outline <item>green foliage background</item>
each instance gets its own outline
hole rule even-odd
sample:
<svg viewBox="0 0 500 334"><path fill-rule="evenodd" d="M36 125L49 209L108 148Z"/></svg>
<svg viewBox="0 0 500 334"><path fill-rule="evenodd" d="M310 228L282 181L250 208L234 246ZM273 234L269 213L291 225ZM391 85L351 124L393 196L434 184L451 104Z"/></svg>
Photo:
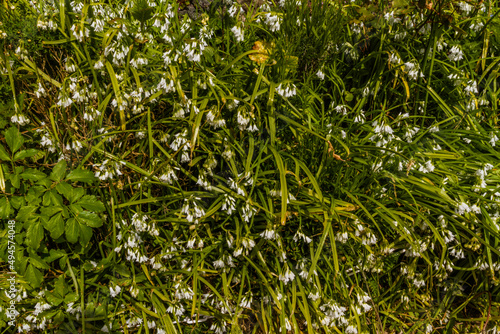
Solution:
<svg viewBox="0 0 500 334"><path fill-rule="evenodd" d="M10 256L14 256L19 288L17 327L35 332L255 333L470 332L495 329L499 318L499 186L498 119L499 9L497 1L474 3L451 1L325 1L269 3L244 11L236 1L213 1L207 12L192 18L177 15L178 3L166 1L39 1L3 1L0 11L1 78L0 217L5 220L0 249L6 273ZM12 240L7 233L7 219L16 220L16 235ZM7 317L2 313L0 326L7 326ZM9 298L2 294L0 303L7 305Z"/></svg>

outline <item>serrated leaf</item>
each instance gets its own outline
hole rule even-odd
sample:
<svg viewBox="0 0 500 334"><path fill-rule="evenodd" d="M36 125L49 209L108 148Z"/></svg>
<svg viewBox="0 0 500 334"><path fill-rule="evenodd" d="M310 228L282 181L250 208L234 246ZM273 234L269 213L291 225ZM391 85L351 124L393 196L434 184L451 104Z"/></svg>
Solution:
<svg viewBox="0 0 500 334"><path fill-rule="evenodd" d="M36 169L28 168L30 169L27 169L22 173L20 175L22 179L36 181L46 178L46 174Z"/></svg>
<svg viewBox="0 0 500 334"><path fill-rule="evenodd" d="M23 196L12 196L10 199L11 205L16 209L18 209L25 203L24 198Z"/></svg>
<svg viewBox="0 0 500 334"><path fill-rule="evenodd" d="M24 276L26 280L32 287L37 288L40 286L43 280L43 276L41 272L34 266L31 264L29 264L24 274Z"/></svg>
<svg viewBox="0 0 500 334"><path fill-rule="evenodd" d="M0 197L0 218L4 219L8 219L10 214L11 208L10 202L9 201L6 197L2 197L1 199Z"/></svg>
<svg viewBox="0 0 500 334"><path fill-rule="evenodd" d="M75 302L78 300L78 295L76 293L72 292L67 294L66 294L64 298L64 300L66 303Z"/></svg>
<svg viewBox="0 0 500 334"><path fill-rule="evenodd" d="M86 247L90 240L92 236L92 228L87 226L83 224L79 224L80 230L80 234L79 241L82 246L82 247Z"/></svg>
<svg viewBox="0 0 500 334"><path fill-rule="evenodd" d="M24 142L24 139L16 127L10 127L5 133L5 138L10 150L13 154L21 147Z"/></svg>
<svg viewBox="0 0 500 334"><path fill-rule="evenodd" d="M91 195L86 195L81 198L76 204L80 205L87 210L95 212L100 212L105 210L105 208L102 202L98 200L95 196Z"/></svg>
<svg viewBox="0 0 500 334"><path fill-rule="evenodd" d="M35 253L34 252L30 252L29 259L30 264L32 264L36 267L40 269L48 269L50 268L46 262Z"/></svg>
<svg viewBox="0 0 500 334"><path fill-rule="evenodd" d="M64 278L63 275L60 275L57 280L54 291L55 293L61 296L64 296L67 289L66 288L66 283Z"/></svg>
<svg viewBox="0 0 500 334"><path fill-rule="evenodd" d="M27 241L28 245L34 249L38 249L43 238L44 234L44 232L42 224L38 222L35 223L31 224L30 224L28 228L26 236L27 236Z"/></svg>
<svg viewBox="0 0 500 334"><path fill-rule="evenodd" d="M79 223L73 218L69 219L68 220L65 227L65 233L67 241L72 243L76 243L78 240L80 230L79 225Z"/></svg>
<svg viewBox="0 0 500 334"><path fill-rule="evenodd" d="M71 202L74 202L74 198L82 197L77 195L82 195L84 194L80 192L80 194L76 193L78 188L74 188L66 182L62 182L57 184L55 189L62 195Z"/></svg>
<svg viewBox="0 0 500 334"><path fill-rule="evenodd" d="M14 157L14 161L21 160L30 157L35 156L38 152L38 150L34 149L26 149L28 150L23 150L16 153L15 153Z"/></svg>
<svg viewBox="0 0 500 334"><path fill-rule="evenodd" d="M16 217L16 219L22 222L24 222L29 218L31 218L33 213L38 209L38 206L23 206L19 211Z"/></svg>
<svg viewBox="0 0 500 334"><path fill-rule="evenodd" d="M9 155L2 145L0 145L0 160L5 161L11 161L11 159Z"/></svg>
<svg viewBox="0 0 500 334"><path fill-rule="evenodd" d="M64 176L66 172L66 168L67 164L65 160L60 160L54 167L50 175L50 179L57 182L63 179Z"/></svg>
<svg viewBox="0 0 500 334"><path fill-rule="evenodd" d="M131 276L131 272L130 271L125 265L121 264L119 265L117 265L114 267L117 273L122 276L126 277L130 277Z"/></svg>
<svg viewBox="0 0 500 334"><path fill-rule="evenodd" d="M154 8L149 6L147 1L145 0L137 0L134 5L131 11L132 14L134 18L142 23L146 22L147 21L152 17L154 12Z"/></svg>
<svg viewBox="0 0 500 334"><path fill-rule="evenodd" d="M44 207L40 208L40 213L41 211L42 215L46 215L47 217L51 217L55 214L62 211L63 209L63 207L62 206L54 205L52 206Z"/></svg>
<svg viewBox="0 0 500 334"><path fill-rule="evenodd" d="M78 214L77 219L81 222L90 227L96 228L102 226L103 222L97 214L87 211L83 211Z"/></svg>
<svg viewBox="0 0 500 334"><path fill-rule="evenodd" d="M63 200L61 196L54 190L51 190L49 193L50 201L52 204L53 205L58 206L62 206L63 204Z"/></svg>
<svg viewBox="0 0 500 334"><path fill-rule="evenodd" d="M57 294L53 293L49 291L46 291L45 294L47 300L51 305L56 306L62 303L63 302L63 298Z"/></svg>
<svg viewBox="0 0 500 334"><path fill-rule="evenodd" d="M18 188L20 187L20 176L17 172L10 175L10 180L12 184L13 187L17 189Z"/></svg>
<svg viewBox="0 0 500 334"><path fill-rule="evenodd" d="M50 233L50 235L53 239L57 239L58 238L63 234L65 230L64 225L64 220L62 214L63 213L60 213L56 214L49 220L47 224L47 228Z"/></svg>
<svg viewBox="0 0 500 334"><path fill-rule="evenodd" d="M63 256L66 255L66 252L62 250L58 250L52 249L49 252L49 256L45 257L44 260L45 261L49 263L53 262L53 261L58 259Z"/></svg>
<svg viewBox="0 0 500 334"><path fill-rule="evenodd" d="M90 183L95 181L96 179L95 174L90 171L82 169L77 169L72 171L71 171L68 175L66 179L68 180L75 181L86 182Z"/></svg>

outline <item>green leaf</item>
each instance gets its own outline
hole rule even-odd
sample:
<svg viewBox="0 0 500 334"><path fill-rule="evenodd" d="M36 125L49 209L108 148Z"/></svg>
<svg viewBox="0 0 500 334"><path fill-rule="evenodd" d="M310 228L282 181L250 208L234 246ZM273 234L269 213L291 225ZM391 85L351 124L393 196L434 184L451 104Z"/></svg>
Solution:
<svg viewBox="0 0 500 334"><path fill-rule="evenodd" d="M11 159L8 153L7 153L2 145L0 145L0 160L7 161L11 161Z"/></svg>
<svg viewBox="0 0 500 334"><path fill-rule="evenodd" d="M50 291L46 291L45 294L47 300L51 305L56 306L62 303L63 301L63 300L62 296L57 295L59 294L51 293Z"/></svg>
<svg viewBox="0 0 500 334"><path fill-rule="evenodd" d="M81 198L76 204L80 205L87 210L95 212L100 212L105 210L105 208L102 202L96 199L96 197L92 195L86 195Z"/></svg>
<svg viewBox="0 0 500 334"><path fill-rule="evenodd" d="M13 187L17 189L18 188L20 187L20 174L16 172L10 175L10 180L12 184Z"/></svg>
<svg viewBox="0 0 500 334"><path fill-rule="evenodd" d="M46 177L46 174L36 169L28 168L30 169L27 169L22 173L19 175L25 180L30 180L37 181L42 179Z"/></svg>
<svg viewBox="0 0 500 334"><path fill-rule="evenodd" d="M66 172L66 167L67 165L65 160L60 160L54 167L50 175L50 179L57 182L63 179L64 176Z"/></svg>
<svg viewBox="0 0 500 334"><path fill-rule="evenodd" d="M78 295L76 293L72 292L67 294L66 294L64 298L64 300L66 303L75 302L78 300Z"/></svg>
<svg viewBox="0 0 500 334"><path fill-rule="evenodd" d="M8 219L10 215L11 207L9 200L5 197L1 197L3 198L0 198L0 218L4 219Z"/></svg>
<svg viewBox="0 0 500 334"><path fill-rule="evenodd" d="M154 12L154 8L149 6L147 1L145 0L137 0L131 10L131 12L134 18L142 23L143 23L147 21L152 17Z"/></svg>
<svg viewBox="0 0 500 334"><path fill-rule="evenodd" d="M56 190L67 199L72 203L82 196L83 196L84 192L85 191L81 188L73 188L72 186L65 182L61 182L56 185Z"/></svg>
<svg viewBox="0 0 500 334"><path fill-rule="evenodd" d="M87 211L81 211L77 217L77 219L86 225L92 227L96 228L102 226L103 222L97 214Z"/></svg>
<svg viewBox="0 0 500 334"><path fill-rule="evenodd" d="M73 218L69 218L66 224L65 231L66 238L68 242L75 243L78 241L79 233L80 231L78 222Z"/></svg>
<svg viewBox="0 0 500 334"><path fill-rule="evenodd" d="M13 196L9 198L12 206L16 209L18 209L25 203L24 198L23 196Z"/></svg>
<svg viewBox="0 0 500 334"><path fill-rule="evenodd" d="M95 181L96 179L95 174L90 171L83 169L77 169L72 171L68 174L68 175L66 179L68 180L75 181L86 182L90 183Z"/></svg>
<svg viewBox="0 0 500 334"><path fill-rule="evenodd" d="M44 232L42 224L38 222L32 224L30 224L27 231L27 236L28 240L27 241L28 245L34 249L38 249L43 238L44 234Z"/></svg>
<svg viewBox="0 0 500 334"><path fill-rule="evenodd" d="M83 224L79 224L80 230L80 234L79 241L82 246L82 247L86 247L90 240L92 236L92 228L87 226Z"/></svg>
<svg viewBox="0 0 500 334"><path fill-rule="evenodd" d="M64 232L64 220L62 216L62 213L59 213L55 215L48 221L47 226L48 231L49 231L52 238L55 239L59 238Z"/></svg>
<svg viewBox="0 0 500 334"><path fill-rule="evenodd" d="M48 269L50 268L48 264L34 252L30 252L29 256L29 260L30 264L32 264L36 267L40 269Z"/></svg>
<svg viewBox="0 0 500 334"><path fill-rule="evenodd" d="M22 222L24 222L29 218L31 218L33 213L37 211L38 207L39 206L23 206L19 211L16 217L16 219Z"/></svg>
<svg viewBox="0 0 500 334"><path fill-rule="evenodd" d="M63 205L63 201L62 196L59 195L55 190L51 190L49 193L50 201L52 204L52 205L61 206Z"/></svg>
<svg viewBox="0 0 500 334"><path fill-rule="evenodd" d="M26 280L32 287L37 288L39 287L43 280L43 276L41 272L34 266L31 264L29 264L24 274L24 276Z"/></svg>
<svg viewBox="0 0 500 334"><path fill-rule="evenodd" d="M56 283L55 286L54 292L61 296L64 296L66 292L67 288L65 287L67 287L64 276L62 275L61 274L58 278Z"/></svg>
<svg viewBox="0 0 500 334"><path fill-rule="evenodd" d="M28 150L24 150L17 152L14 156L14 161L21 160L30 157L35 156L38 152L38 150L34 149L26 149Z"/></svg>
<svg viewBox="0 0 500 334"><path fill-rule="evenodd" d="M114 268L118 274L125 277L129 277L131 276L131 272L130 271L125 265L122 264L114 266Z"/></svg>
<svg viewBox="0 0 500 334"><path fill-rule="evenodd" d="M48 257L44 258L44 261L50 263L65 255L66 255L65 251L61 250L50 249Z"/></svg>
<svg viewBox="0 0 500 334"><path fill-rule="evenodd" d="M10 149L13 154L21 147L24 141L24 139L16 127L10 127L5 133L5 138Z"/></svg>
<svg viewBox="0 0 500 334"><path fill-rule="evenodd" d="M56 213L61 212L63 209L63 207L58 205L57 206L53 205L55 206L51 206L40 208L40 213L41 211L42 215L46 215L47 217L51 217Z"/></svg>

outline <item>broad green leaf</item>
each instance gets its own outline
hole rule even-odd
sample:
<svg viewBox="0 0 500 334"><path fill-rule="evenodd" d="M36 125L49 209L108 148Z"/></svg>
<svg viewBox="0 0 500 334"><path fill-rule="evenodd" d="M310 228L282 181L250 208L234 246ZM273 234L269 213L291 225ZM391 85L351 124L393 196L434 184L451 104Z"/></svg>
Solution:
<svg viewBox="0 0 500 334"><path fill-rule="evenodd" d="M44 261L50 263L58 259L66 254L64 250L60 250L50 249L49 254L49 256L44 258Z"/></svg>
<svg viewBox="0 0 500 334"><path fill-rule="evenodd" d="M20 187L20 173L16 172L10 175L10 180L12 184L13 187L17 189L18 188Z"/></svg>
<svg viewBox="0 0 500 334"><path fill-rule="evenodd" d="M2 145L0 145L0 160L7 161L11 161L11 159L9 155L6 151Z"/></svg>
<svg viewBox="0 0 500 334"><path fill-rule="evenodd" d="M14 196L10 197L10 202L12 206L16 209L18 209L25 203L24 196Z"/></svg>
<svg viewBox="0 0 500 334"><path fill-rule="evenodd" d="M90 183L96 180L95 174L90 171L83 169L75 169L69 173L66 179L67 180L75 181L86 182Z"/></svg>
<svg viewBox="0 0 500 334"><path fill-rule="evenodd" d="M53 205L58 206L62 206L63 205L63 201L62 196L57 193L56 190L52 189L49 193L50 201L52 204Z"/></svg>
<svg viewBox="0 0 500 334"><path fill-rule="evenodd" d="M154 12L154 8L149 6L148 2L145 0L136 0L134 5L131 10L131 12L134 18L139 21L139 22L144 23L149 20L153 16Z"/></svg>
<svg viewBox="0 0 500 334"><path fill-rule="evenodd" d="M59 238L64 232L65 229L64 224L64 220L62 214L63 213L59 213L57 214L56 214L48 221L47 226L48 231L49 231L52 238L55 239Z"/></svg>
<svg viewBox="0 0 500 334"><path fill-rule="evenodd" d="M80 230L79 225L79 224L74 218L70 218L66 223L65 229L65 233L67 241L72 243L76 243L78 240Z"/></svg>
<svg viewBox="0 0 500 334"><path fill-rule="evenodd" d="M47 300L51 305L56 306L60 304L64 301L62 297L62 296L59 295L55 293L49 292L51 291L46 291L45 294Z"/></svg>
<svg viewBox="0 0 500 334"><path fill-rule="evenodd" d="M43 238L44 234L43 227L41 223L40 222L36 222L29 225L27 232L27 239L28 245L34 249L38 249Z"/></svg>
<svg viewBox="0 0 500 334"><path fill-rule="evenodd" d="M32 217L33 213L37 211L38 207L39 206L23 206L19 211L16 217L16 219L22 222L24 222L28 219Z"/></svg>
<svg viewBox="0 0 500 334"><path fill-rule="evenodd" d="M1 197L0 200L0 218L3 219L8 219L11 211L11 207L10 202L6 197Z"/></svg>
<svg viewBox="0 0 500 334"><path fill-rule="evenodd" d="M85 191L81 188L75 188L65 182L61 182L56 185L56 190L68 200L72 203L79 199L80 197L84 195Z"/></svg>
<svg viewBox="0 0 500 334"><path fill-rule="evenodd" d="M23 150L16 153L15 153L14 157L14 161L21 160L30 157L35 156L38 152L38 150L34 149L26 149L28 150Z"/></svg>
<svg viewBox="0 0 500 334"><path fill-rule="evenodd" d="M21 147L24 142L24 139L16 127L10 127L5 133L5 138L8 145L10 149L13 154Z"/></svg>
<svg viewBox="0 0 500 334"><path fill-rule="evenodd" d="M105 208L102 202L96 199L96 197L92 195L84 195L76 204L80 205L87 210L95 212L100 212L105 210Z"/></svg>
<svg viewBox="0 0 500 334"><path fill-rule="evenodd" d="M50 175L50 179L57 182L63 179L66 172L66 168L67 164L65 160L60 160L54 167Z"/></svg>
<svg viewBox="0 0 500 334"><path fill-rule="evenodd" d="M42 179L46 177L46 174L36 169L30 168L28 169L27 169L22 173L20 175L22 179L28 180L37 181Z"/></svg>
<svg viewBox="0 0 500 334"><path fill-rule="evenodd" d="M54 292L61 296L64 296L66 292L67 288L67 287L64 276L62 275L61 274L58 278L56 283L55 286Z"/></svg>
<svg viewBox="0 0 500 334"><path fill-rule="evenodd" d="M79 297L78 296L76 293L72 292L65 295L64 300L66 303L75 302L77 301Z"/></svg>
<svg viewBox="0 0 500 334"><path fill-rule="evenodd" d="M92 227L96 228L102 226L103 222L97 214L87 211L83 211L78 214L77 219L86 225L90 227Z"/></svg>
<svg viewBox="0 0 500 334"><path fill-rule="evenodd" d="M31 264L29 264L24 274L24 276L26 280L32 287L37 288L40 286L43 280L43 276L41 272L36 267Z"/></svg>
<svg viewBox="0 0 500 334"><path fill-rule="evenodd" d="M30 252L29 257L29 263L40 269L48 269L50 268L48 264L34 252Z"/></svg>
<svg viewBox="0 0 500 334"><path fill-rule="evenodd" d="M80 235L79 240L80 244L84 247L86 247L92 236L92 228L87 226L83 224L79 224L80 230Z"/></svg>

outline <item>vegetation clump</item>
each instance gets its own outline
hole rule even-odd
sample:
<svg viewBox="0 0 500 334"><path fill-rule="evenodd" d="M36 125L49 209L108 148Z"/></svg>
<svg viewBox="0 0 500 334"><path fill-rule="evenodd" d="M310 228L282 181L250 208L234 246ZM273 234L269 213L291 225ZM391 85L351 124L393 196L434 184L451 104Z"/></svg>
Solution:
<svg viewBox="0 0 500 334"><path fill-rule="evenodd" d="M195 12L186 12L187 1L152 0L104 1L3 0L0 10L0 100L0 216L4 221L0 246L3 288L14 293L0 295L0 307L6 311L13 300L16 307L14 323L3 311L0 326L21 332L46 333L380 333L497 332L500 318L500 241L498 123L500 9L496 0L476 2L444 0L344 1L292 0L252 3L229 0L206 2ZM7 278L15 272L15 292Z"/></svg>

